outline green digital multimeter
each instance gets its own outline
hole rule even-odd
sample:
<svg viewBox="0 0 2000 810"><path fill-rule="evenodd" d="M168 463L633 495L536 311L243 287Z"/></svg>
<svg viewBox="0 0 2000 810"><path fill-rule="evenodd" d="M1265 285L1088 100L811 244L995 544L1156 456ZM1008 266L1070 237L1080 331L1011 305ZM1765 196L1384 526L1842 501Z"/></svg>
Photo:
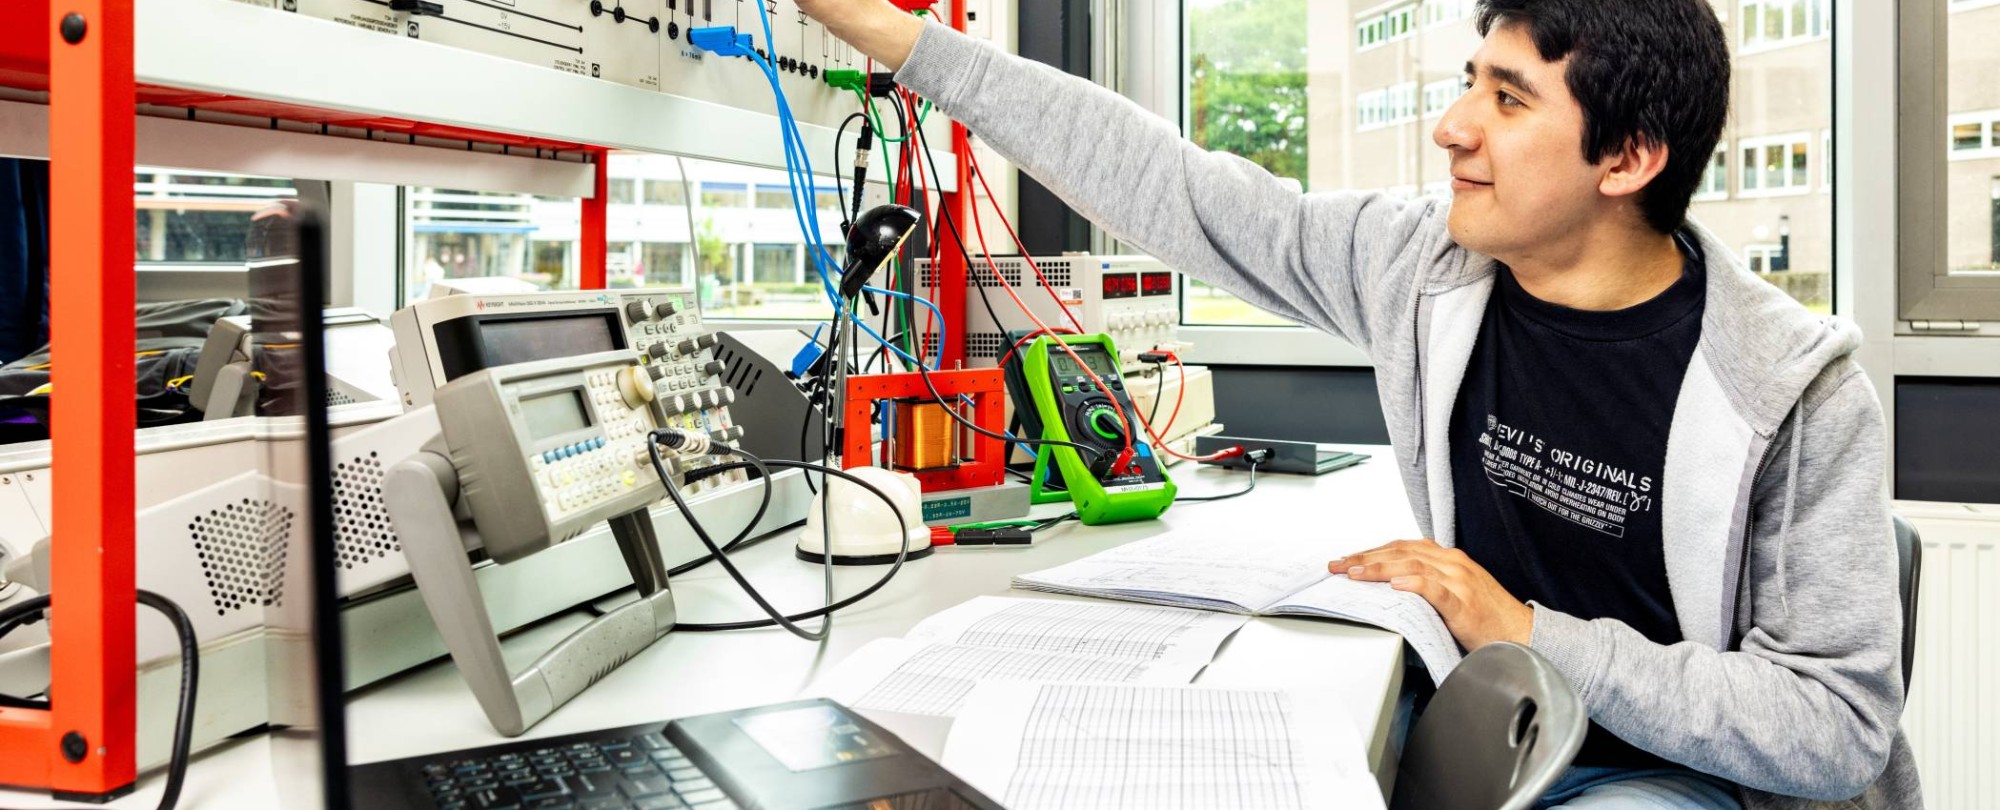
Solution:
<svg viewBox="0 0 2000 810"><path fill-rule="evenodd" d="M1075 448L1048 444L1038 448L1031 489L1034 504L1073 501L1081 522L1092 525L1158 518L1172 503L1177 491L1151 447L1136 433L1131 440L1134 456L1127 470L1111 470L1126 445L1125 430L1142 430L1117 362L1118 353L1110 337L1100 334L1062 337L1072 352L1065 352L1048 337L1038 338L1021 354L1018 372L1028 394L1027 402L1015 399L1024 423L1043 439L1076 443L1099 451L1089 460Z"/></svg>

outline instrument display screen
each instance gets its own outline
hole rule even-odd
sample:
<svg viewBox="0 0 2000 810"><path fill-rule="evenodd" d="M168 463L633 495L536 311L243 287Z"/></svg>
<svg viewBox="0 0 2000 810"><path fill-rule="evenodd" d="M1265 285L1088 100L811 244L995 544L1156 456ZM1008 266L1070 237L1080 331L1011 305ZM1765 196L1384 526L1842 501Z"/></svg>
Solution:
<svg viewBox="0 0 2000 810"><path fill-rule="evenodd" d="M1118 374L1118 369L1109 356L1096 346L1077 345L1071 347L1091 372L1101 375ZM1059 376L1086 376L1084 365L1080 365L1066 352L1057 347L1051 346L1049 356L1053 368Z"/></svg>
<svg viewBox="0 0 2000 810"><path fill-rule="evenodd" d="M479 329L487 368L547 359L588 355L622 348L616 313L611 310L549 317L495 319L482 322Z"/></svg>
<svg viewBox="0 0 2000 810"><path fill-rule="evenodd" d="M1113 273L1102 276L1102 291L1104 299L1118 299L1140 297L1140 280L1137 273Z"/></svg>
<svg viewBox="0 0 2000 810"><path fill-rule="evenodd" d="M520 403L520 411L525 424L532 438L540 440L589 427L591 423L581 389L566 389L522 399Z"/></svg>
<svg viewBox="0 0 2000 810"><path fill-rule="evenodd" d="M1142 274L1141 291L1143 296L1148 297L1166 296L1173 294L1173 274L1169 272L1149 272Z"/></svg>

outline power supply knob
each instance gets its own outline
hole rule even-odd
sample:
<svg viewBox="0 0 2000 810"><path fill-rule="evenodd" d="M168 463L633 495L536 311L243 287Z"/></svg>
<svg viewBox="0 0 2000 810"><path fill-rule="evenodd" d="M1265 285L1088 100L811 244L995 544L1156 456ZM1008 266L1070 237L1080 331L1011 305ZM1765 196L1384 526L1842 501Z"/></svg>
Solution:
<svg viewBox="0 0 2000 810"><path fill-rule="evenodd" d="M629 366L618 373L618 387L622 399L628 408L639 408L652 401L655 396L655 389L652 382L640 366Z"/></svg>
<svg viewBox="0 0 2000 810"><path fill-rule="evenodd" d="M661 321L671 317L678 311L678 307L674 299L668 299L655 308L656 315Z"/></svg>
<svg viewBox="0 0 2000 810"><path fill-rule="evenodd" d="M650 302L645 299L635 299L626 304L625 309L628 319L634 323L639 323L647 320L651 309Z"/></svg>

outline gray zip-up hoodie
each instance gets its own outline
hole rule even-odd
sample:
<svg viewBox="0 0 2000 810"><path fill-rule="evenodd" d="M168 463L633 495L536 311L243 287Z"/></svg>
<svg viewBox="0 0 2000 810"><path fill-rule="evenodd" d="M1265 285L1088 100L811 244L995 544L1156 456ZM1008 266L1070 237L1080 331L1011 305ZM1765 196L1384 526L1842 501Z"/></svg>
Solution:
<svg viewBox="0 0 2000 810"><path fill-rule="evenodd" d="M1861 337L1847 321L1812 315L1736 262L1730 248L1695 226L1708 261L1703 330L1673 412L1661 502L1666 564L1683 643L1659 646L1616 620L1587 620L1535 605L1532 644L1580 691L1593 719L1629 742L1667 759L1738 783L1747 807L1920 807L1915 767L1898 722L1903 702L1896 552L1885 490L1885 428L1873 388L1851 356ZM898 77L1113 235L1265 309L1344 338L1370 354L1399 465L1420 527L1446 547L1455 543L1448 423L1495 278L1495 261L1455 245L1446 227L1449 204L1428 200L1404 203L1376 194L1309 194L1244 159L1198 149L1169 124L1108 90L930 24Z"/></svg>

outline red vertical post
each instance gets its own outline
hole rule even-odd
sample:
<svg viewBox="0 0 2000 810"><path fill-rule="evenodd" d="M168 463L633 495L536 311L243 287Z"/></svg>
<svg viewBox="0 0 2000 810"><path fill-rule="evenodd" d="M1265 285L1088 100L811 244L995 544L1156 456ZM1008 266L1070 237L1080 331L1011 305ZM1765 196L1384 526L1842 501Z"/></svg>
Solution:
<svg viewBox="0 0 2000 810"><path fill-rule="evenodd" d="M597 150L595 154L594 191L592 196L581 201L582 220L580 238L581 248L580 289L604 289L607 285L608 243L608 150Z"/></svg>
<svg viewBox="0 0 2000 810"><path fill-rule="evenodd" d="M965 344L968 269L965 258L970 249L948 228L942 237L943 246L935 270L938 287L936 303L948 327L947 342L940 346L941 366L946 369L959 368L967 358ZM969 136L966 128L955 121L951 125L951 146L954 157L955 192L940 194L939 206L948 207L963 232L970 227L968 217L977 213L965 204L970 198ZM962 33L967 28L963 0L953 0L950 26Z"/></svg>
<svg viewBox="0 0 2000 810"><path fill-rule="evenodd" d="M135 430L134 124L133 0L50 0L51 326L53 476L51 617L53 698L47 750L50 786L57 794L106 795L129 791L135 779Z"/></svg>

